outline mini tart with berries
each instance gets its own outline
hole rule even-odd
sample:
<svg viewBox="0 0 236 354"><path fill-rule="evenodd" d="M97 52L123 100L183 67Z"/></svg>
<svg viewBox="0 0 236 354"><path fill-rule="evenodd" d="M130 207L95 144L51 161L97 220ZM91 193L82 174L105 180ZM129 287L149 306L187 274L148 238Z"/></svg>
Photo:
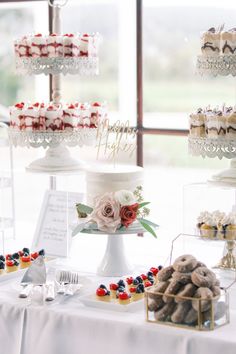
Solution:
<svg viewBox="0 0 236 354"><path fill-rule="evenodd" d="M131 301L131 295L126 292L122 292L118 294L120 295L119 296L118 299L120 304L125 305L130 303Z"/></svg>
<svg viewBox="0 0 236 354"><path fill-rule="evenodd" d="M148 280L146 280L144 284L144 287L147 288L152 286L154 284Z"/></svg>
<svg viewBox="0 0 236 354"><path fill-rule="evenodd" d="M4 262L1 258L0 261L0 275L4 273L5 271L5 260Z"/></svg>
<svg viewBox="0 0 236 354"><path fill-rule="evenodd" d="M117 291L119 287L119 285L114 283L111 283L109 286L110 291L111 295L112 298L116 298Z"/></svg>
<svg viewBox="0 0 236 354"><path fill-rule="evenodd" d="M132 299L133 299L134 295L136 292L136 287L132 287L132 285L129 289L130 294Z"/></svg>
<svg viewBox="0 0 236 354"><path fill-rule="evenodd" d="M13 272L17 270L19 267L19 262L17 260L9 259L11 260L7 260L6 263L6 269L7 273Z"/></svg>
<svg viewBox="0 0 236 354"><path fill-rule="evenodd" d="M136 292L133 294L132 299L133 297L133 301L137 301L143 299L144 297L144 286L145 285L141 284L136 288Z"/></svg>
<svg viewBox="0 0 236 354"><path fill-rule="evenodd" d="M126 281L128 288L132 287L133 280L134 280L132 276L127 278L126 277Z"/></svg>
<svg viewBox="0 0 236 354"><path fill-rule="evenodd" d="M96 296L97 300L102 301L104 301L109 302L111 298L110 291L107 290L107 289L99 287L96 291Z"/></svg>
<svg viewBox="0 0 236 354"><path fill-rule="evenodd" d="M23 269L29 267L31 263L31 256L29 255L23 255L20 260L22 270Z"/></svg>

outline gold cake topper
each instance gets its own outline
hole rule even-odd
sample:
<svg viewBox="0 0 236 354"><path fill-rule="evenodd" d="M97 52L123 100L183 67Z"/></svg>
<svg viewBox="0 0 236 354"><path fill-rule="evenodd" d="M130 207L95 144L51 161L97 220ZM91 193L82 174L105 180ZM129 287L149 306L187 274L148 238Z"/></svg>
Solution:
<svg viewBox="0 0 236 354"><path fill-rule="evenodd" d="M137 129L130 126L129 120L123 121L118 120L113 124L110 125L108 117L99 124L97 132L97 141L96 145L97 151L97 160L102 153L107 159L115 161L118 154L122 152L128 154L129 158L131 158L136 150L136 143Z"/></svg>

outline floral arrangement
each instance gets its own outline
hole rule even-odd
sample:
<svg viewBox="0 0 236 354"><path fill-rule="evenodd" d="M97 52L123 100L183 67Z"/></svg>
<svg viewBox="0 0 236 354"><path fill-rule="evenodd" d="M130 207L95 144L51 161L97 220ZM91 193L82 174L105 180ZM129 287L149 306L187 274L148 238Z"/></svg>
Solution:
<svg viewBox="0 0 236 354"><path fill-rule="evenodd" d="M96 198L94 208L80 203L76 204L76 206L79 218L86 218L86 222L81 224L76 227L72 234L74 236L84 229L88 229L98 230L109 233L114 233L118 230L123 230L128 227L136 221L139 222L144 229L156 237L155 229L158 225L144 218L149 215L150 211L146 206L151 203L143 201L142 192L142 187L138 186L134 192L124 190L120 190L116 192L108 192L101 196Z"/></svg>

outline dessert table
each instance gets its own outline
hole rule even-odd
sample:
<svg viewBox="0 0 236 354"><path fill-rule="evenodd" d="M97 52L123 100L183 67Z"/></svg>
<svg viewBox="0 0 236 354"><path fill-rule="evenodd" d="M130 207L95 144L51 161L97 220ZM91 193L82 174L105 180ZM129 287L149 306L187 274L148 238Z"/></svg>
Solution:
<svg viewBox="0 0 236 354"><path fill-rule="evenodd" d="M0 283L0 343L1 353L16 354L68 354L88 354L92 353L101 354L106 353L111 354L144 354L200 354L210 353L219 354L231 354L235 352L236 344L235 330L236 326L236 311L231 311L231 323L214 331L206 332L200 332L192 330L176 328L163 325L153 324L145 322L145 313L142 307L136 312L123 312L105 311L101 309L84 306L79 300L79 295L72 297L62 297L50 303L46 303L42 306L30 306L28 300L18 298L18 291L21 277L10 281ZM109 278L105 280L94 275L88 275L92 282L91 288L95 289L99 282L104 281L107 285Z"/></svg>

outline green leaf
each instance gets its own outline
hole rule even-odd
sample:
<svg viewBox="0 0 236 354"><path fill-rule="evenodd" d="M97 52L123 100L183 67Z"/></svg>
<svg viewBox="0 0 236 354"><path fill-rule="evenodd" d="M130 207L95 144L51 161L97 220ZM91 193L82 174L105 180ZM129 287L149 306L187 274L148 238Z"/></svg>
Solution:
<svg viewBox="0 0 236 354"><path fill-rule="evenodd" d="M158 228L159 226L159 225L154 223L149 220L142 218L138 218L138 219L151 226L155 228Z"/></svg>
<svg viewBox="0 0 236 354"><path fill-rule="evenodd" d="M149 225L142 220L144 219L137 219L141 225L142 225L144 229L150 233L156 238L157 238L157 236L155 232L150 225Z"/></svg>
<svg viewBox="0 0 236 354"><path fill-rule="evenodd" d="M149 202L143 202L139 204L138 209L142 208L147 205L151 203Z"/></svg>
<svg viewBox="0 0 236 354"><path fill-rule="evenodd" d="M93 210L94 209L84 204L79 203L75 205L77 206L76 207L79 212L87 214L91 214Z"/></svg>

